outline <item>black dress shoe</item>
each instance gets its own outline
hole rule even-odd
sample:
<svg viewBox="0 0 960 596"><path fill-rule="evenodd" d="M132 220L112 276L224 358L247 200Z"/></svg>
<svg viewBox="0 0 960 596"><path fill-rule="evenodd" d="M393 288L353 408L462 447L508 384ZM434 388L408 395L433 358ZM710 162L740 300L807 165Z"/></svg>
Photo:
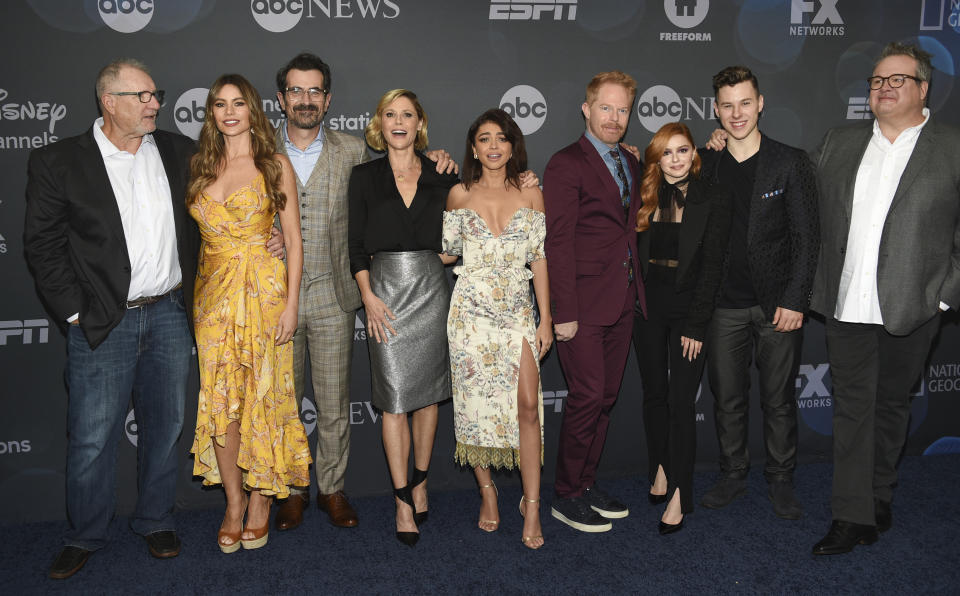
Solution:
<svg viewBox="0 0 960 596"><path fill-rule="evenodd" d="M667 502L667 494L658 495L648 492L648 500L651 505L657 505Z"/></svg>
<svg viewBox="0 0 960 596"><path fill-rule="evenodd" d="M65 579L71 576L81 569L88 559L92 552L75 546L66 546L61 551L50 568L49 577L53 579Z"/></svg>
<svg viewBox="0 0 960 596"><path fill-rule="evenodd" d="M149 551L151 555L157 558L169 558L177 556L179 554L181 543L175 531L169 530L165 530L152 533L145 536Z"/></svg>
<svg viewBox="0 0 960 596"><path fill-rule="evenodd" d="M812 551L813 555L825 555L840 554L850 552L856 544L866 545L874 543L878 539L877 528L873 526L838 520L833 520L830 529L825 537L814 546Z"/></svg>
<svg viewBox="0 0 960 596"><path fill-rule="evenodd" d="M658 530L660 535L664 535L671 534L677 532L683 528L683 518L679 523L675 524L669 524L662 521L658 521Z"/></svg>
<svg viewBox="0 0 960 596"><path fill-rule="evenodd" d="M875 499L874 503L875 507L875 518L877 531L882 533L888 531L892 526L892 517L891 502L887 501L883 501L879 499Z"/></svg>

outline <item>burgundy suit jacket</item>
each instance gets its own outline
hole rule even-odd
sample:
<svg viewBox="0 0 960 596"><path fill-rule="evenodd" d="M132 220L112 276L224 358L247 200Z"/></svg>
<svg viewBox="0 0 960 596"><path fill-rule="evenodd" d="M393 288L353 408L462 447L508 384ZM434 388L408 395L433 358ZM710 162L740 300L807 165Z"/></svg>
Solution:
<svg viewBox="0 0 960 596"><path fill-rule="evenodd" d="M639 188L641 173L639 162L627 151L625 165L629 167L633 178L629 216L625 218L618 185L596 149L584 135L579 140L556 153L547 164L543 182L547 233L545 243L548 267L552 315L554 324L576 321L582 324L607 326L615 323L622 311L629 285L627 255L632 255L636 291L642 310L646 312L645 296L637 252L636 215L641 203Z"/></svg>

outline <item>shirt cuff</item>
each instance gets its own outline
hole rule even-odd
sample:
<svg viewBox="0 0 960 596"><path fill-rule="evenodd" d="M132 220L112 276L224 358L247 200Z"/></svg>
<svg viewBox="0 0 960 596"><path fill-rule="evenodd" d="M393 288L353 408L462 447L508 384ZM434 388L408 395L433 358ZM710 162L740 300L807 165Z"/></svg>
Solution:
<svg viewBox="0 0 960 596"><path fill-rule="evenodd" d="M940 301L939 306L940 310L944 312L948 311L950 308L950 306L942 301Z"/></svg>
<svg viewBox="0 0 960 596"><path fill-rule="evenodd" d="M78 320L79 316L79 313L77 313L67 319L68 324L69 323L73 323Z"/></svg>

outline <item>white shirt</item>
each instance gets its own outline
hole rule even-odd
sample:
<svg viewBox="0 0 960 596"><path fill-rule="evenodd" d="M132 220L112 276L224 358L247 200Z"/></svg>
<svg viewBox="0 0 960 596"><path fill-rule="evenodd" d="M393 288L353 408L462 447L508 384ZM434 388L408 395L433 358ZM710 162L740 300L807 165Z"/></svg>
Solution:
<svg viewBox="0 0 960 596"><path fill-rule="evenodd" d="M145 134L135 155L119 149L102 133L103 118L97 118L93 128L94 137L99 147L118 206L131 267L131 279L127 300L166 294L183 281L178 256L171 192L160 154L152 135Z"/></svg>
<svg viewBox="0 0 960 596"><path fill-rule="evenodd" d="M882 324L877 284L878 261L881 239L886 218L901 177L922 129L929 120L930 111L923 108L924 121L918 125L903 130L892 144L882 133L878 123L874 121L873 134L858 169L854 191L850 226L834 318L840 321L870 324Z"/></svg>

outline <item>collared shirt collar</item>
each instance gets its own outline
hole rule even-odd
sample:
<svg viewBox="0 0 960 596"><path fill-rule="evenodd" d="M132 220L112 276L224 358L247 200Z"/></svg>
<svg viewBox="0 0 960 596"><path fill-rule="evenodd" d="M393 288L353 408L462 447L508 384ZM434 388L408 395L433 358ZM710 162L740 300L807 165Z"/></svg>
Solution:
<svg viewBox="0 0 960 596"><path fill-rule="evenodd" d="M293 150L302 153L309 153L314 148L322 149L325 138L324 127L322 123L320 125L317 137L309 144L305 150L299 149L290 139L288 132L289 120L285 119L282 126L282 132L285 145L288 150Z"/></svg>
<svg viewBox="0 0 960 596"><path fill-rule="evenodd" d="M929 120L930 116L930 111L926 106L921 110L924 117L922 122L914 126L904 129L898 136L896 140L892 143L884 136L880 128L878 121L874 118L873 129L873 135L879 139L884 141L889 145L906 142L906 140L918 135Z"/></svg>
<svg viewBox="0 0 960 596"><path fill-rule="evenodd" d="M614 149L620 150L619 144L612 148L592 135L589 131L585 131L585 136L591 143L602 157L606 158L611 150Z"/></svg>
<svg viewBox="0 0 960 596"><path fill-rule="evenodd" d="M106 136L102 131L102 127L104 123L104 118L100 117L95 120L93 127L93 134L103 158L107 158L119 153L125 152L114 145ZM145 134L140 141L156 145L154 140L152 134Z"/></svg>

